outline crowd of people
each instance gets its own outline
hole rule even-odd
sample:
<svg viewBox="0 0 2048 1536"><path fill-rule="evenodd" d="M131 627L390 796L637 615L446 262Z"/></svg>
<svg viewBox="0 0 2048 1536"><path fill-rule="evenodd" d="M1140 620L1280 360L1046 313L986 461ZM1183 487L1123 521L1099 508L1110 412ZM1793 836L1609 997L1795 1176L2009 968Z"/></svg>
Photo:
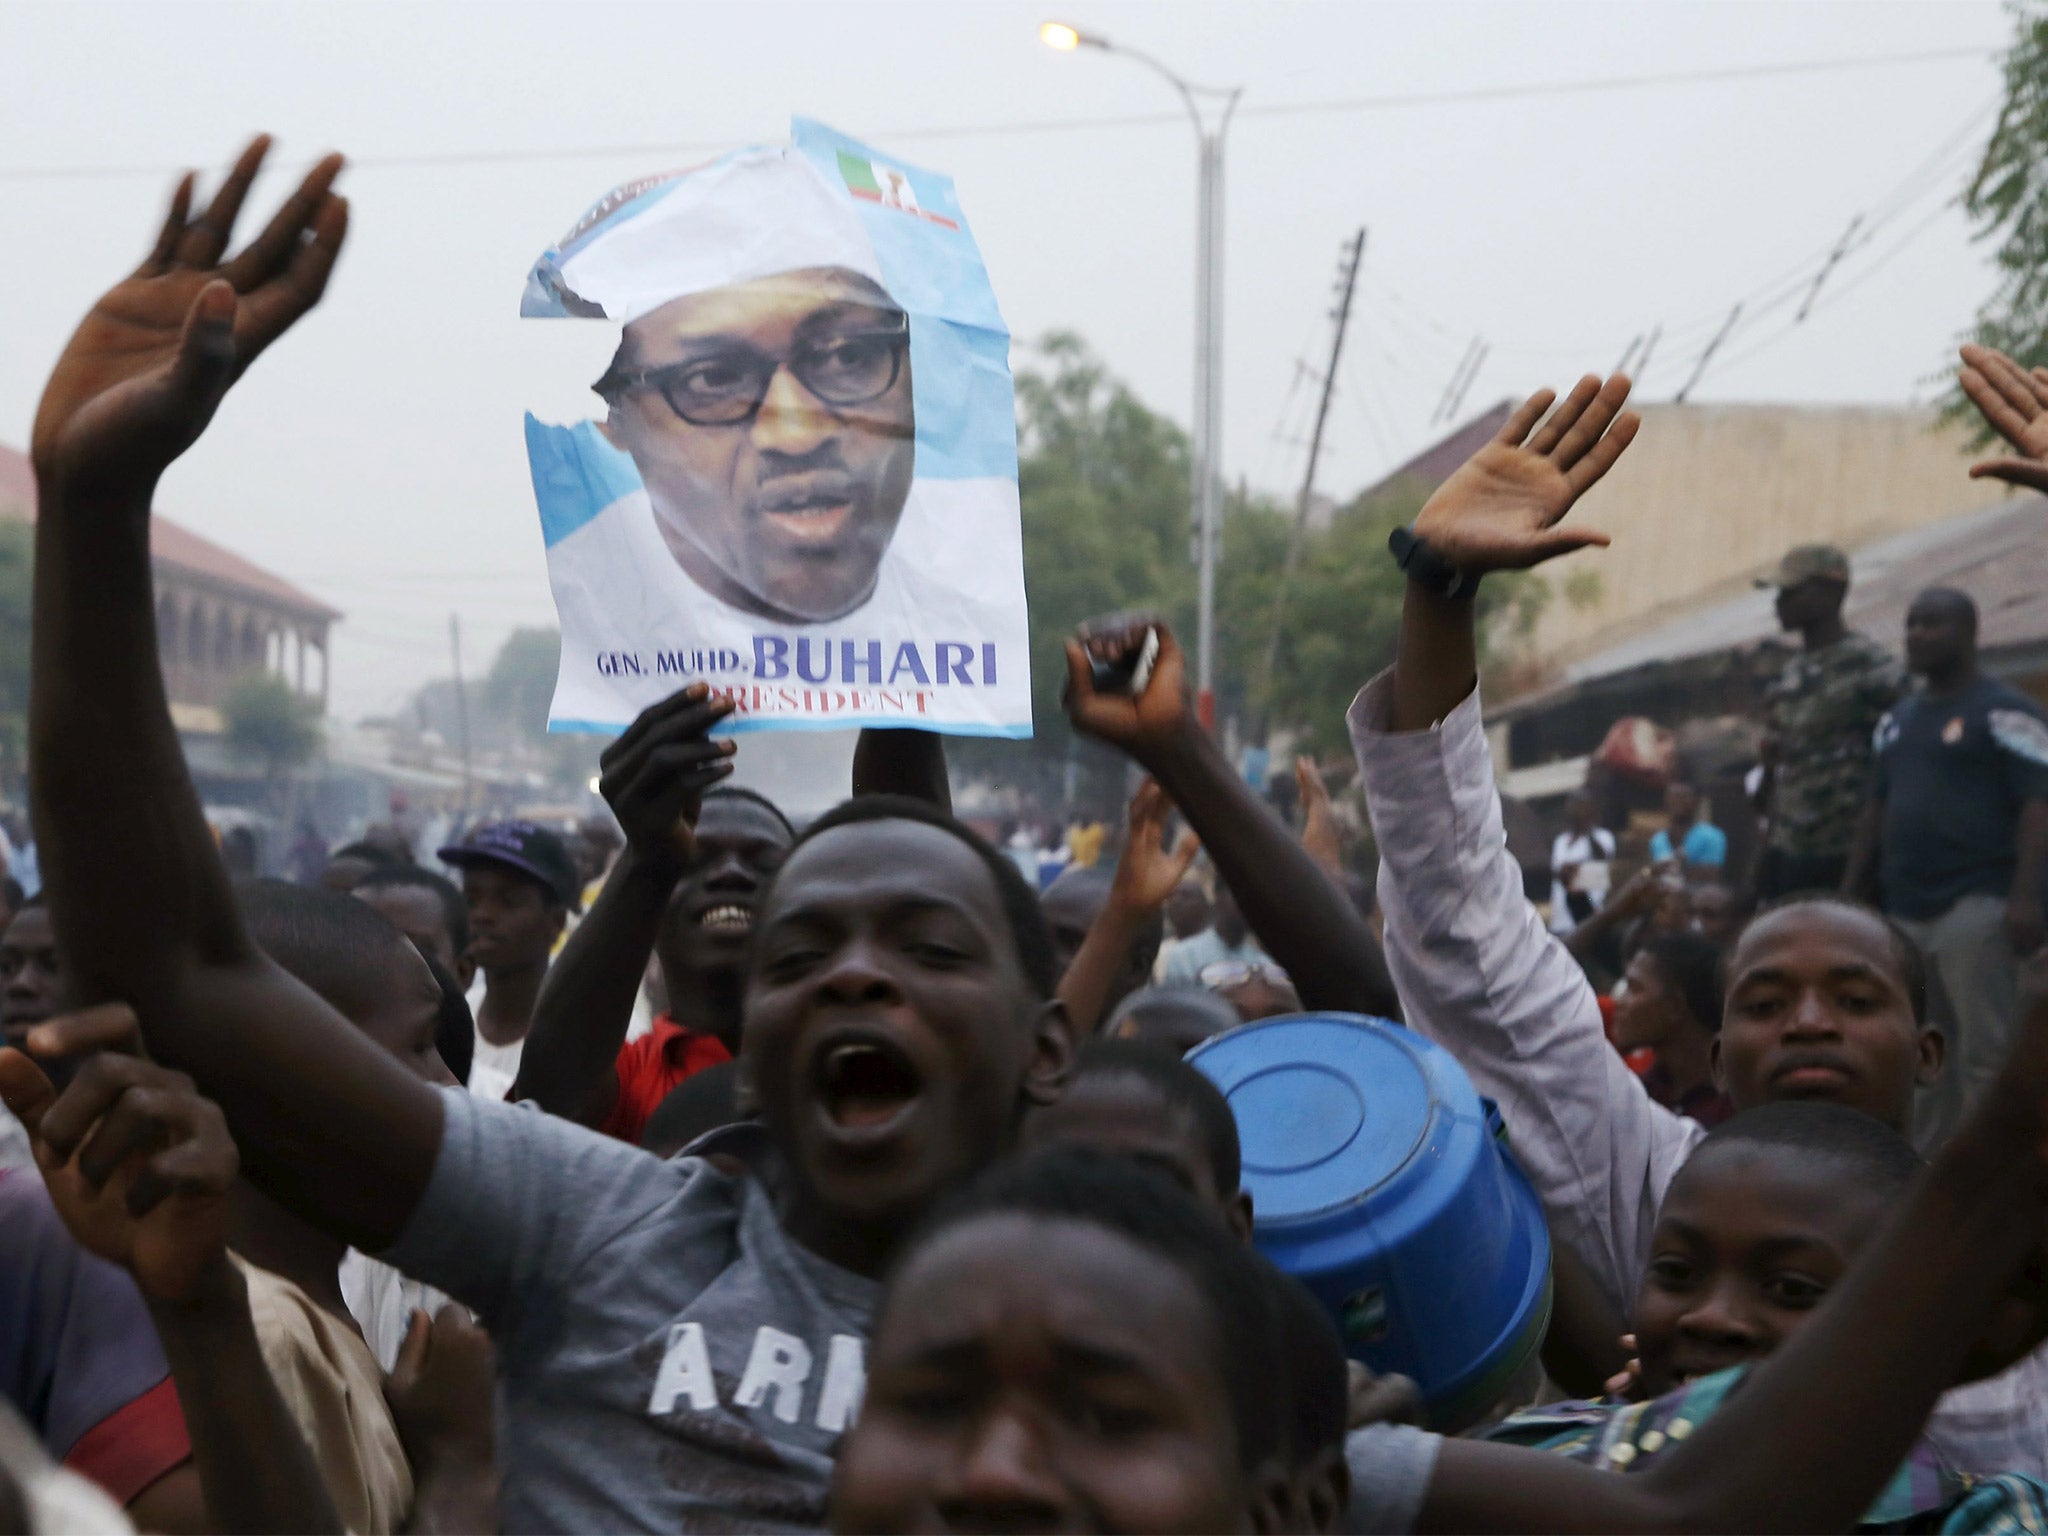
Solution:
<svg viewBox="0 0 2048 1536"><path fill-rule="evenodd" d="M620 832L576 847L531 822L489 823L438 849L453 882L366 840L309 863L306 883L233 878L193 796L157 667L147 527L154 485L261 353L317 304L348 230L337 156L319 162L255 240L229 255L235 219L268 145L257 140L201 213L182 183L148 258L87 314L49 379L32 438L39 487L31 724L37 885L0 933L0 1275L0 1531L1099 1530L1155 1531L2038 1530L2048 1523L2048 959L2041 956L2048 726L2034 703L1979 673L1969 597L1933 588L1907 618L1908 687L1883 648L1843 627L1841 553L1795 550L1775 575L1780 616L1802 645L1773 691L1756 803L1769 828L1754 879L1737 871L1693 784L1672 782L1641 875L1613 884L1617 843L1589 799L1571 804L1544 912L1510 852L1478 695L1474 584L1606 540L1566 518L1637 433L1621 375L1531 396L1394 541L1408 580L1395 662L1361 688L1347 718L1378 874L1358 881L1315 769L1299 770L1300 829L1275 816L1195 717L1176 640L1156 618L1095 626L1068 643L1072 725L1128 758L1140 780L1121 830L1076 828L1054 879L1030 835L997 846L953 816L941 739L913 729L862 733L845 802L801 826L732 775L731 701L695 684L649 709L603 754L601 788ZM1424 1427L1413 1388L1350 1363L1331 1312L1262 1255L1233 1108L1186 1053L1249 1022L1302 1009L1393 1019L1449 1051L1498 1112L1549 1225L1554 1272L1542 1387ZM2016 454L1990 472L2048 486L2048 377L1968 348L1961 383ZM1142 646L1157 659L1135 692L1096 683Z"/></svg>

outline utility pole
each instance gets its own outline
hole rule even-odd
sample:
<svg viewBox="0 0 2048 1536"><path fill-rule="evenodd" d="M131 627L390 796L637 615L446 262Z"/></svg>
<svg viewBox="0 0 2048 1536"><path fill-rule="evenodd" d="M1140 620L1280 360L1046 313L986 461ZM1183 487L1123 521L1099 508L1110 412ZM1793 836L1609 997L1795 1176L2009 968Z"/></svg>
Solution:
<svg viewBox="0 0 2048 1536"><path fill-rule="evenodd" d="M470 728L461 658L459 614L450 613L451 654L458 719L459 742L463 767L463 792L458 824L466 826L472 803L473 786Z"/></svg>
<svg viewBox="0 0 2048 1536"><path fill-rule="evenodd" d="M1635 370L1632 376L1632 382L1639 385L1646 374L1650 359L1661 336L1661 321L1652 328L1639 356L1635 359Z"/></svg>
<svg viewBox="0 0 2048 1536"><path fill-rule="evenodd" d="M1692 374L1674 397L1674 403L1684 403L1692 389L1700 382L1711 359L1733 329L1742 312L1743 305L1739 301L1697 360Z"/></svg>
<svg viewBox="0 0 2048 1536"><path fill-rule="evenodd" d="M1863 214L1859 213L1853 217L1844 233L1836 243L1816 277L1795 317L1794 324L1801 323L1807 318L1825 282L1840 262L1849 252L1862 223Z"/></svg>
<svg viewBox="0 0 2048 1536"><path fill-rule="evenodd" d="M1476 343L1476 351L1461 380L1456 382L1455 391L1448 400L1444 415L1444 422L1447 426L1453 422L1467 394L1490 353L1490 344L1481 340Z"/></svg>
<svg viewBox="0 0 2048 1536"><path fill-rule="evenodd" d="M1462 355L1429 421L1432 427L1449 416L1453 410L1455 400L1461 398L1463 385L1468 382L1468 371L1476 371L1477 361L1483 350L1482 339L1475 335Z"/></svg>
<svg viewBox="0 0 2048 1536"><path fill-rule="evenodd" d="M1334 327L1328 367L1325 373L1294 520L1275 597L1271 626L1263 656L1256 699L1266 724L1261 736L1269 740L1272 714L1269 698L1293 583L1302 554L1327 415L1332 398L1367 233L1362 227L1347 247L1340 271L1338 305L1333 315Z"/></svg>

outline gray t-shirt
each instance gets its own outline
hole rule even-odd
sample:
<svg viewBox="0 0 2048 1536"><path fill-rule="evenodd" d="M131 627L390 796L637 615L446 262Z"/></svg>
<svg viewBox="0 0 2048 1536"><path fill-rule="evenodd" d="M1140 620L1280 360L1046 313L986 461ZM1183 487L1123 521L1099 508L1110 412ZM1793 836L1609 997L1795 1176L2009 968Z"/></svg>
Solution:
<svg viewBox="0 0 2048 1536"><path fill-rule="evenodd" d="M444 1089L445 1137L426 1196L386 1261L472 1306L497 1342L502 1525L516 1531L820 1530L834 1456L865 1388L865 1341L879 1286L808 1253L787 1237L758 1181L726 1174L699 1158L664 1160L551 1116Z"/></svg>
<svg viewBox="0 0 2048 1536"><path fill-rule="evenodd" d="M1349 1432L1345 1442L1345 1456L1351 1475L1352 1489L1343 1529L1351 1536L1406 1536L1413 1532L1427 1493L1442 1440L1440 1435L1407 1425L1373 1424Z"/></svg>

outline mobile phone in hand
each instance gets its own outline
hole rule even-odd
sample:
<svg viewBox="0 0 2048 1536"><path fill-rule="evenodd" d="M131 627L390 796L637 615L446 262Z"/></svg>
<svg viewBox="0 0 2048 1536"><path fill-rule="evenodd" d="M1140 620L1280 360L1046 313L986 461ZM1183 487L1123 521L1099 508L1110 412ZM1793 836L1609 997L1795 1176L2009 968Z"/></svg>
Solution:
<svg viewBox="0 0 2048 1536"><path fill-rule="evenodd" d="M1146 687L1159 654L1159 634L1151 615L1139 613L1119 613L1088 621L1080 627L1079 636L1089 658L1093 686L1098 693L1141 694Z"/></svg>

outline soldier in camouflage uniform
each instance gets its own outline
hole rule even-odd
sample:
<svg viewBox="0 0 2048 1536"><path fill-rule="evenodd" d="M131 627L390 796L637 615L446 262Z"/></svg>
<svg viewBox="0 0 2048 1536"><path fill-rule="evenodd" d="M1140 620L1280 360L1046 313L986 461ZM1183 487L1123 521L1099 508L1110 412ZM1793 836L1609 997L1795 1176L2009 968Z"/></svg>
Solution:
<svg viewBox="0 0 2048 1536"><path fill-rule="evenodd" d="M1840 616L1850 577L1847 555L1831 545L1795 547L1784 556L1774 577L1758 584L1777 589L1776 607L1781 626L1800 635L1803 648L1767 690L1766 775L1759 799L1771 823L1757 879L1757 896L1764 901L1796 890L1840 888L1870 781L1875 726L1904 691L1904 669L1885 648L1844 626Z"/></svg>

